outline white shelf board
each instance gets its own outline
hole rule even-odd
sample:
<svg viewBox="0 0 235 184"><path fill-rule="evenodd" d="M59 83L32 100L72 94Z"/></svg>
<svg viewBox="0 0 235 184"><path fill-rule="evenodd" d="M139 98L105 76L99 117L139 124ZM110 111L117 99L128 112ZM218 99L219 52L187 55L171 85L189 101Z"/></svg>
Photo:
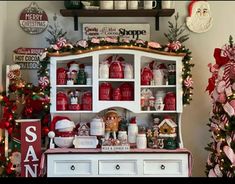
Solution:
<svg viewBox="0 0 235 184"><path fill-rule="evenodd" d="M116 79L110 78L108 79L99 79L99 81L104 82L135 82L135 79L123 79L125 78L121 79L118 79L114 78Z"/></svg>
<svg viewBox="0 0 235 184"><path fill-rule="evenodd" d="M141 85L141 88L174 88L177 86L175 85Z"/></svg>
<svg viewBox="0 0 235 184"><path fill-rule="evenodd" d="M82 111L84 110L81 110L77 111L57 111L53 112L53 111L50 113L57 114L71 114L84 113L93 113L93 111L84 111L86 110Z"/></svg>
<svg viewBox="0 0 235 184"><path fill-rule="evenodd" d="M177 111L140 111L140 113L180 113Z"/></svg>
<svg viewBox="0 0 235 184"><path fill-rule="evenodd" d="M91 85L56 85L57 88L80 88L78 87L83 88L90 88L93 86Z"/></svg>

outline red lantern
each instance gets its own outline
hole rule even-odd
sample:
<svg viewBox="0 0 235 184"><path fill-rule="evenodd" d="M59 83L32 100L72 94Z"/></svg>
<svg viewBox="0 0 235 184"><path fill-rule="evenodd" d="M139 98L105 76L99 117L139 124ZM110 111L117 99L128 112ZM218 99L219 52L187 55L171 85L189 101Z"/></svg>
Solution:
<svg viewBox="0 0 235 184"><path fill-rule="evenodd" d="M127 83L123 83L120 87L121 90L122 100L127 101L135 100L134 99L134 88L132 84Z"/></svg>
<svg viewBox="0 0 235 184"><path fill-rule="evenodd" d="M92 110L92 93L89 91L85 92L82 96L82 110Z"/></svg>
<svg viewBox="0 0 235 184"><path fill-rule="evenodd" d="M106 82L103 83L102 82L99 88L99 99L102 100L111 100L112 94L112 85L110 83Z"/></svg>
<svg viewBox="0 0 235 184"><path fill-rule="evenodd" d="M165 103L164 110L176 110L176 96L174 92L168 92L165 97L164 100L164 105Z"/></svg>
<svg viewBox="0 0 235 184"><path fill-rule="evenodd" d="M116 60L117 61L113 61L110 66L109 69L109 78L124 78L124 72L123 67L120 61Z"/></svg>
<svg viewBox="0 0 235 184"><path fill-rule="evenodd" d="M144 67L141 72L141 85L150 85L150 83L153 78L153 74L152 70L148 67Z"/></svg>
<svg viewBox="0 0 235 184"><path fill-rule="evenodd" d="M63 68L58 68L57 71L57 85L65 85L67 81L66 80L66 70Z"/></svg>
<svg viewBox="0 0 235 184"><path fill-rule="evenodd" d="M56 98L56 109L59 111L63 111L67 110L68 103L67 100L67 95L63 92L58 92Z"/></svg>

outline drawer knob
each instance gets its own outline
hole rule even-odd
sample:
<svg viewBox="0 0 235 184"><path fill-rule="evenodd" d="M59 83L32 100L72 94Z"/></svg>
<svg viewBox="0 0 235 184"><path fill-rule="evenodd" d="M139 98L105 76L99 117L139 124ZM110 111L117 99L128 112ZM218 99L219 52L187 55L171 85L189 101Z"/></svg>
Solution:
<svg viewBox="0 0 235 184"><path fill-rule="evenodd" d="M71 167L71 170L75 171L73 170L75 170L75 166L73 164Z"/></svg>
<svg viewBox="0 0 235 184"><path fill-rule="evenodd" d="M161 165L161 169L164 170L165 170L165 166L163 165Z"/></svg>
<svg viewBox="0 0 235 184"><path fill-rule="evenodd" d="M119 170L120 169L120 165L117 164L115 168L117 169L115 170Z"/></svg>

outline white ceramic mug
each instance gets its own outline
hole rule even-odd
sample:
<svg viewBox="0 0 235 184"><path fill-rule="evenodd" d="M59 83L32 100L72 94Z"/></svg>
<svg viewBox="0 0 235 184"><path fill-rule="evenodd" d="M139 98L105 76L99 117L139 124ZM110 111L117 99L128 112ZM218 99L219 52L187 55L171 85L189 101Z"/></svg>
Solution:
<svg viewBox="0 0 235 184"><path fill-rule="evenodd" d="M100 1L100 9L113 9L113 1L112 0L106 1L102 1L104 0Z"/></svg>
<svg viewBox="0 0 235 184"><path fill-rule="evenodd" d="M173 8L174 4L174 1L167 1L163 0L161 3L161 8L164 9L169 9Z"/></svg>
<svg viewBox="0 0 235 184"><path fill-rule="evenodd" d="M144 3L144 9L151 9L156 8L157 4L157 1L149 0L145 0Z"/></svg>
<svg viewBox="0 0 235 184"><path fill-rule="evenodd" d="M115 6L114 5L115 9L127 9L127 4L126 0L116 0L114 4Z"/></svg>
<svg viewBox="0 0 235 184"><path fill-rule="evenodd" d="M128 2L128 9L138 9L138 1L130 0Z"/></svg>

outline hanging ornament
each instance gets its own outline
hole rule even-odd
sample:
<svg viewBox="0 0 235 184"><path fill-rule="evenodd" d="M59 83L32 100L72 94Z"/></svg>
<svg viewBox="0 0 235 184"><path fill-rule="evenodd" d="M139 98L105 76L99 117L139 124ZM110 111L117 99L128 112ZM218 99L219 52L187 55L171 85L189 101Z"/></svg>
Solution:
<svg viewBox="0 0 235 184"><path fill-rule="evenodd" d="M219 177L222 177L223 175L223 174L220 169L219 164L217 164L214 169L215 174Z"/></svg>
<svg viewBox="0 0 235 184"><path fill-rule="evenodd" d="M49 85L49 81L48 77L44 76L45 77L40 77L39 80L39 85L43 88L47 87Z"/></svg>

